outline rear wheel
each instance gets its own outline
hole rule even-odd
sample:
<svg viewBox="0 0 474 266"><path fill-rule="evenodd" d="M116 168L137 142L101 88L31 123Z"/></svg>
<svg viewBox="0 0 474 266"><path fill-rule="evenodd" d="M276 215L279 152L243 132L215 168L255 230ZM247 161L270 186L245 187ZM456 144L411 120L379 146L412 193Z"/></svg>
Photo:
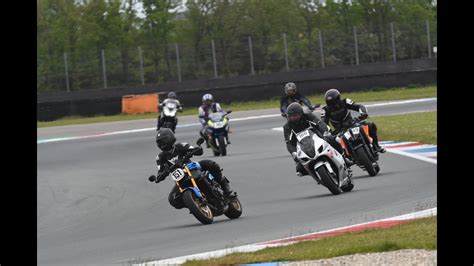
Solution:
<svg viewBox="0 0 474 266"><path fill-rule="evenodd" d="M335 195L341 194L342 190L339 188L339 184L334 179L328 171L325 166L321 166L316 170L321 179L322 182L330 191L332 193Z"/></svg>
<svg viewBox="0 0 474 266"><path fill-rule="evenodd" d="M226 144L223 136L222 136L218 138L220 153L222 156L226 156L227 151L226 150Z"/></svg>
<svg viewBox="0 0 474 266"><path fill-rule="evenodd" d="M228 210L224 213L225 215L226 216L231 219L235 219L240 217L242 213L242 206L238 198L236 197L235 197L231 199L229 203Z"/></svg>
<svg viewBox="0 0 474 266"><path fill-rule="evenodd" d="M378 171L375 168L372 161L369 158L365 150L361 147L355 151L356 155L359 160L359 162L363 165L365 169L369 174L370 176L374 176L377 175Z"/></svg>
<svg viewBox="0 0 474 266"><path fill-rule="evenodd" d="M190 190L186 190L183 194L183 201L186 207L190 210L191 214L202 223L205 224L211 224L213 221L213 215L211 209L206 205L202 204L195 194L194 191Z"/></svg>

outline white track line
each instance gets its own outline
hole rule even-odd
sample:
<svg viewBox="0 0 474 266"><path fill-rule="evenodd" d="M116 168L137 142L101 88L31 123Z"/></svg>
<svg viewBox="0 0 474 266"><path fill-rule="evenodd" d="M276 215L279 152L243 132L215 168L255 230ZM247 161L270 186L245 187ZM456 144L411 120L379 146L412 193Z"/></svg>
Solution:
<svg viewBox="0 0 474 266"><path fill-rule="evenodd" d="M37 144L49 143L56 142L72 140L92 138L121 134L137 133L138 132L152 131L157 128L143 128L141 129L137 129L120 131L108 132L100 134L96 134L83 136L78 136L68 137L56 138L37 140ZM366 105L366 107L396 105L406 104L420 102L436 101L438 98L425 98L421 99L398 101ZM282 114L273 114L269 115L253 116L241 118L233 118L232 121L241 121L274 117L280 116ZM193 123L187 124L177 125L178 129L180 127L197 126L201 123Z"/></svg>

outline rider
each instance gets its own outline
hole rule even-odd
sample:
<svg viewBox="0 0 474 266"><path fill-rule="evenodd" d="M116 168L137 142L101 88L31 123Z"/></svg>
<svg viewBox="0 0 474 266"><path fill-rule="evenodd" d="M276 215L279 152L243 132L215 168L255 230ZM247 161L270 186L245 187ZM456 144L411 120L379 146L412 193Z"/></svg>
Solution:
<svg viewBox="0 0 474 266"><path fill-rule="evenodd" d="M168 103L171 102L176 104L179 112L182 112L182 107L179 100L177 100L177 97L175 92L169 92L166 99L161 103L159 105L159 110L162 110L163 106L164 106ZM157 130L159 130L161 128L162 124L162 122L159 115L157 123ZM175 122L172 130L174 133L177 123L178 123L178 119L179 118L175 117Z"/></svg>
<svg viewBox="0 0 474 266"><path fill-rule="evenodd" d="M297 102L306 105L313 112L314 108L311 104L308 98L307 98L298 92L297 91L295 83L291 82L285 84L284 90L285 94L285 95L282 96L280 102L280 108L281 114L282 116L286 116L286 110L289 105L294 102Z"/></svg>
<svg viewBox="0 0 474 266"><path fill-rule="evenodd" d="M304 114L302 107L299 103L292 103L287 107L286 113L288 122L284 126L284 136L287 148L296 163L296 175L301 176L308 175L308 173L296 157L296 142L297 144L296 136L292 134L292 130L297 133L311 126L311 130L317 134L320 138L324 138L330 145L336 149L339 153L344 154L343 148L341 146L330 133L327 124L320 120L318 117L311 113ZM347 167L350 167L353 163L344 156Z"/></svg>
<svg viewBox="0 0 474 266"><path fill-rule="evenodd" d="M176 139L172 131L166 127L157 131L156 141L158 148L163 151L159 153L156 158L156 162L158 167L158 172L156 177L153 175L149 177L149 181L157 183L163 181L168 174L167 169L172 166L175 158L180 159L185 156L188 152L198 150L194 155L203 155L202 147L194 147L186 143L175 143ZM226 196L230 195L232 191L229 186L229 182L227 178L222 175L222 170L217 162L210 160L201 160L199 163L203 171L208 171L220 185L223 191ZM175 184L169 195L168 200L173 207L180 209L184 207L179 189Z"/></svg>
<svg viewBox="0 0 474 266"><path fill-rule="evenodd" d="M209 119L209 115L216 112L224 112L219 103L215 102L214 102L212 94L205 94L202 98L202 103L203 103L199 108L199 119L202 126L202 128L200 131L200 135L206 140L207 148L211 147L209 145L207 133L207 123ZM227 143L230 144L230 140L229 142L228 136L226 136L227 140Z"/></svg>
<svg viewBox="0 0 474 266"><path fill-rule="evenodd" d="M337 133L351 126L353 119L349 110L357 111L361 113L358 119L362 120L368 117L367 108L363 105L354 103L351 99L346 98L346 99L341 100L341 96L340 92L336 89L329 89L325 94L326 105L321 110L321 119L327 124L331 123L334 128L333 134ZM378 142L377 129L376 125L372 122L366 122L369 127L369 133L373 140L372 145L376 151L382 153L386 152L386 149L380 146Z"/></svg>

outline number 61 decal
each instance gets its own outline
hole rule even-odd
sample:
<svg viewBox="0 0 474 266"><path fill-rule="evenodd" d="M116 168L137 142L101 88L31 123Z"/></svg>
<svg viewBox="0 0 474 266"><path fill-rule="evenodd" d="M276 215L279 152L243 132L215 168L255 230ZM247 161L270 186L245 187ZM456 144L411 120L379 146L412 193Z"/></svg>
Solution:
<svg viewBox="0 0 474 266"><path fill-rule="evenodd" d="M184 171L181 169L179 168L177 169L171 173L172 179L175 181L180 181L185 175Z"/></svg>

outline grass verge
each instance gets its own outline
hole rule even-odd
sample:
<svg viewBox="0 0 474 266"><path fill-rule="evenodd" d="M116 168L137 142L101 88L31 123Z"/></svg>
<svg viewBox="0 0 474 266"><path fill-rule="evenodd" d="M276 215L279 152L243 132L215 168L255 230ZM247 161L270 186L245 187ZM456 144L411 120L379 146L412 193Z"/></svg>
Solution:
<svg viewBox="0 0 474 266"><path fill-rule="evenodd" d="M379 101L394 100L413 99L431 97L437 97L437 85L433 86L417 87L413 88L409 87L394 88L388 89L374 89L369 91L344 93L343 96L351 99L357 102ZM108 116L82 117L76 116L66 117L58 120L47 122L37 122L37 128L45 127L56 126L105 122L120 121L154 118L158 117L156 113L148 113L146 114L133 115L123 114ZM221 104L224 109L231 109L235 111L275 108L279 108L279 97L274 97L273 99L269 100L245 102L236 102L228 104ZM324 101L323 95L319 94L308 96L313 104L318 103L323 103ZM185 108L183 112L178 114L179 116L190 115L197 115L197 108Z"/></svg>
<svg viewBox="0 0 474 266"><path fill-rule="evenodd" d="M314 260L361 253L383 252L404 249L418 249L437 250L437 221L436 216L397 225L387 229L372 229L360 232L334 236L312 241L306 241L282 247L267 248L253 253L236 253L220 258L207 260L193 261L189 261L182 265L195 266L204 265L208 266L217 265L230 265L265 262Z"/></svg>
<svg viewBox="0 0 474 266"><path fill-rule="evenodd" d="M429 144L437 144L437 112L423 112L421 113L413 113L409 114L385 116L369 118L368 120L376 123L380 140L405 141L414 141Z"/></svg>

